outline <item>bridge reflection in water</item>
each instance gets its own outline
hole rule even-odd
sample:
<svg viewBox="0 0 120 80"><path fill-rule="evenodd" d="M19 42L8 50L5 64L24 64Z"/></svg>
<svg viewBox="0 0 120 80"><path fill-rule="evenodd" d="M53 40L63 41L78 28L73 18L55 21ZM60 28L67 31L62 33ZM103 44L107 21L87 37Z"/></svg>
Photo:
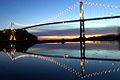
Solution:
<svg viewBox="0 0 120 80"><path fill-rule="evenodd" d="M21 58L25 57L29 57L38 58L48 61L61 67L68 70L68 71L73 73L75 75L79 77L83 80L85 79L83 78L93 77L91 76L101 75L112 72L117 72L119 71L119 67L114 69L104 70L101 72L99 72L88 74L84 72L88 72L84 70L86 70L86 67L85 67L87 63L85 62L88 60L108 61L118 61L119 63L120 59L116 59L96 58L86 57L85 54L85 41L83 40L81 44L82 45L80 49L82 53L80 53L81 57L75 57L66 55L62 56L54 55L48 55L37 53L35 53L27 52L28 49L34 45L36 44L32 43L18 43L14 44L6 43L1 43L0 50L1 51L3 51L8 54L8 56L12 59L10 60L14 61ZM76 59L80 61L80 68L81 72L78 71L71 67L66 64L61 63L56 60L55 59L55 58L59 58L70 59ZM18 52L22 53L22 55L18 55L17 57L16 52Z"/></svg>

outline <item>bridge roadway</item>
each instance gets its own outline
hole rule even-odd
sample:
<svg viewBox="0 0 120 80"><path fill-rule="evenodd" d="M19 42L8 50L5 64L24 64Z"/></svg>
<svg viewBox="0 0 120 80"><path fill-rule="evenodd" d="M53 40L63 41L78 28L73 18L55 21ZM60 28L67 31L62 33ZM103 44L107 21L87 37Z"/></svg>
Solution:
<svg viewBox="0 0 120 80"><path fill-rule="evenodd" d="M82 20L80 19L73 20L65 21L56 22L46 23L40 24L29 26L22 28L20 29L26 29L30 28L43 26L56 24L69 23L77 22L82 21L88 21L99 20L112 19L116 18L120 18L120 16L110 16L108 17L101 17L95 18L83 19Z"/></svg>

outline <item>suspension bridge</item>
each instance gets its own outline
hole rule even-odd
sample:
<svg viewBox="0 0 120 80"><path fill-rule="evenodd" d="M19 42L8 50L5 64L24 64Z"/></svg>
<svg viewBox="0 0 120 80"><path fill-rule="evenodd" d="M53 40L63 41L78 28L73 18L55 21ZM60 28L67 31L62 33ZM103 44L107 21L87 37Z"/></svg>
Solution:
<svg viewBox="0 0 120 80"><path fill-rule="evenodd" d="M56 16L52 18L51 19L50 21L54 19L58 18L62 15L63 15L71 11L77 7L79 6L80 8L80 14L79 12L80 16L79 19L69 20L64 21L52 22L42 23L34 25L28 26L18 29L16 29L12 28L13 25L18 23L11 23L11 28L11 29L6 30L1 33L7 34L6 35L8 39L8 42L13 43L20 42L18 41L22 40L20 41L25 42L23 41L27 42L31 42L36 44L37 42L37 44L44 43L60 43L60 42L64 44L66 42L80 42L81 57L84 58L85 58L85 41L90 40L94 40L94 41L103 39L101 38L104 38L104 40L109 40L108 36L107 38L105 37L99 37L95 38L95 37L90 38L86 38L85 35L85 22L91 21L104 20L111 19L120 18L120 16L113 16L103 17L89 18L87 19L83 16L85 16L84 13L84 4L91 6L102 7L106 8L119 9L119 8L120 7L111 5L100 4L84 1L80 0L82 1L78 2L77 2L63 11L63 12L60 13ZM79 38L72 39L68 39L54 40L37 40L37 38L33 35L27 32L27 28L28 29L36 27L40 27L44 26L57 24L70 23L74 23L76 22L80 22L80 28L79 26L80 31ZM119 36L117 36L117 40L119 40ZM21 40L21 36L24 38ZM114 39L109 39L112 40ZM18 25L20 25L19 23Z"/></svg>
<svg viewBox="0 0 120 80"><path fill-rule="evenodd" d="M108 74L112 72L119 72L119 67L115 69L111 69L102 71L103 72L98 72L87 74L85 76L84 68L85 70L85 59L92 60L101 60L108 61L106 60L111 61L120 61L119 59L106 59L102 58L104 59L100 58L86 58L85 53L85 39L86 41L85 34L85 22L90 21L102 20L111 19L120 18L120 16L110 16L106 17L90 18L86 19L84 16L84 12L83 5L86 4L92 6L102 7L115 9L119 9L120 8L116 6L112 6L103 4L97 4L90 2L86 2L80 1L80 3L76 2L78 3L76 3L71 7L67 9L61 13L56 16L50 19L53 20L59 17L65 13L69 12L70 11L75 8L75 7L80 6L80 17L79 19L71 20L62 21L56 22L52 22L42 23L34 25L28 26L18 29L19 30L26 31L26 30L31 28L44 26L49 25L59 24L68 23L80 22L80 37L76 39L71 39L67 40L69 39L65 40L66 39L58 40L50 40L36 41L39 43L44 43L63 42L61 43L70 42L80 42L81 58L77 57L73 58L75 57L69 57L67 58L76 59L80 59L81 61L81 73L68 66L64 64L62 64L50 58L45 58L48 57L54 57L63 58L63 56L56 56L44 55L40 55L27 52L25 52L25 55L17 56L18 57L13 57L12 58L10 54L10 56L12 60L14 60L24 57L35 57L43 59L49 61L54 64L59 65L61 67L66 69L79 77L83 78L82 79L98 75ZM8 39L12 41L12 42L15 41L16 43L17 39L15 39L16 35L15 37L15 32L14 30L16 29L11 29L12 31L12 35L11 33L12 38ZM12 52L14 53L15 52L15 49L13 48L14 52L13 50ZM15 55L13 53L12 57L13 56ZM14 44L13 46L11 47L14 47ZM29 39L24 39L27 40Z"/></svg>

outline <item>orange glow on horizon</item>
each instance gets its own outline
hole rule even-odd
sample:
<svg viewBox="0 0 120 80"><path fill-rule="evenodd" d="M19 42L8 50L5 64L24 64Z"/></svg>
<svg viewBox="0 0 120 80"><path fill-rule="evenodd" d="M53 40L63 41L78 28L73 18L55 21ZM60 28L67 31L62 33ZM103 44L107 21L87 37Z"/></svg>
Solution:
<svg viewBox="0 0 120 80"><path fill-rule="evenodd" d="M38 36L38 39L68 39L79 38L79 35L69 35L65 36ZM96 34L94 35L85 35L86 38L90 37L94 37L95 36L96 37L104 35L105 34Z"/></svg>
<svg viewBox="0 0 120 80"><path fill-rule="evenodd" d="M67 39L78 38L80 36L38 36L38 39L64 39L62 38Z"/></svg>

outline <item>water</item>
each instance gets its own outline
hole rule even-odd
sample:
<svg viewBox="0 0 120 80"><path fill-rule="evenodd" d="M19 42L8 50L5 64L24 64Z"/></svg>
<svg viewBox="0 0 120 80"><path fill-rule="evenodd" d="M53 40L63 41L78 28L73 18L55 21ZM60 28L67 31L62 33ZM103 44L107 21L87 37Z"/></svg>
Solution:
<svg viewBox="0 0 120 80"><path fill-rule="evenodd" d="M16 50L14 45L11 50L14 50L11 54L7 52L5 52L6 50L4 47L4 51L1 51L0 58L0 64L1 62L0 69L0 80L102 80L116 80L120 79L120 75L119 77L120 71L120 56L119 43L117 42L86 42L86 49L85 53L86 59L80 59L80 47L79 43L75 43L59 44L40 44L34 45L25 51L21 52L19 51L14 54L15 51L17 51L17 48ZM24 47L23 45L22 48Z"/></svg>

